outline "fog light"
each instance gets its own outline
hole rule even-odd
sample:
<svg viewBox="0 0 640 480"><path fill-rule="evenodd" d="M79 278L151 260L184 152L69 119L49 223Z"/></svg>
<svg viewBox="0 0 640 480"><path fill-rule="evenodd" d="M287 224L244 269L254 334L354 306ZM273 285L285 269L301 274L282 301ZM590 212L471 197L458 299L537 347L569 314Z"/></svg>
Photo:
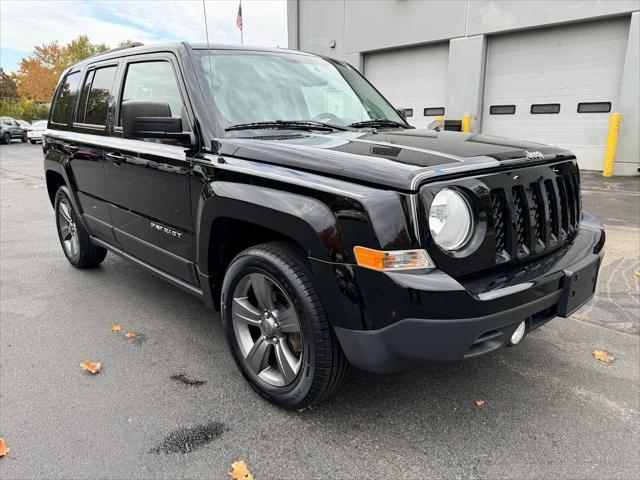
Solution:
<svg viewBox="0 0 640 480"><path fill-rule="evenodd" d="M516 345L521 341L524 336L526 327L525 323L523 320L518 326L514 332L511 337L510 342L512 345Z"/></svg>

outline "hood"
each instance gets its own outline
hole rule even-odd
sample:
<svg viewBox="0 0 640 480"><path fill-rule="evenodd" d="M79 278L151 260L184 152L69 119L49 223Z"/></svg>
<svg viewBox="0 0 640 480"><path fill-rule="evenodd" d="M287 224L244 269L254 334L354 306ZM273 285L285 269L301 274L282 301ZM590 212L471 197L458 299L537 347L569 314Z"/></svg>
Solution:
<svg viewBox="0 0 640 480"><path fill-rule="evenodd" d="M455 132L411 129L410 130L338 132L329 134L300 133L244 138L234 137L218 139L220 154L285 166L338 178L395 189L413 191L421 184L432 179L441 179L445 176L480 170L489 170L508 165L548 162L574 157L569 151L536 143L486 135ZM530 159L525 152L537 152L537 158Z"/></svg>

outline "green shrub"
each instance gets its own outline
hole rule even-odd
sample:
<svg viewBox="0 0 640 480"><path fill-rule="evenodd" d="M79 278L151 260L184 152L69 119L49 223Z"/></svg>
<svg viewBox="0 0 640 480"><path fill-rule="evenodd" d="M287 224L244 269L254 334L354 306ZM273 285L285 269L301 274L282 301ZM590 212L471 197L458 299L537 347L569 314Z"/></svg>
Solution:
<svg viewBox="0 0 640 480"><path fill-rule="evenodd" d="M47 105L37 103L33 100L22 98L0 98L0 116L8 116L30 122L47 118L49 109Z"/></svg>

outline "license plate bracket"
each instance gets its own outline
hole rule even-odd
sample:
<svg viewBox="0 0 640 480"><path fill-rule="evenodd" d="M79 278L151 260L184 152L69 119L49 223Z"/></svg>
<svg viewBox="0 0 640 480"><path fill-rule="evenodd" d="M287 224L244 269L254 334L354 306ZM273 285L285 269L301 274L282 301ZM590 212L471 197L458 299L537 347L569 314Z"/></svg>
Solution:
<svg viewBox="0 0 640 480"><path fill-rule="evenodd" d="M558 306L558 315L562 317L568 317L590 300L594 294L595 290L600 263L600 257L591 258L572 268L564 270L565 275L563 291Z"/></svg>

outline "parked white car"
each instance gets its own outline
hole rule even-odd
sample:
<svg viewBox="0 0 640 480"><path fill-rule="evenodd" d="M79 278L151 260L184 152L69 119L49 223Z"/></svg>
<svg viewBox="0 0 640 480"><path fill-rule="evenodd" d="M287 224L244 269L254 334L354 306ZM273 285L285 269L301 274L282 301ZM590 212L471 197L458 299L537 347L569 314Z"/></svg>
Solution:
<svg viewBox="0 0 640 480"><path fill-rule="evenodd" d="M47 126L47 120L41 120L34 122L31 126L26 128L27 132L27 136L30 142L34 144L39 141L41 142L43 133Z"/></svg>

